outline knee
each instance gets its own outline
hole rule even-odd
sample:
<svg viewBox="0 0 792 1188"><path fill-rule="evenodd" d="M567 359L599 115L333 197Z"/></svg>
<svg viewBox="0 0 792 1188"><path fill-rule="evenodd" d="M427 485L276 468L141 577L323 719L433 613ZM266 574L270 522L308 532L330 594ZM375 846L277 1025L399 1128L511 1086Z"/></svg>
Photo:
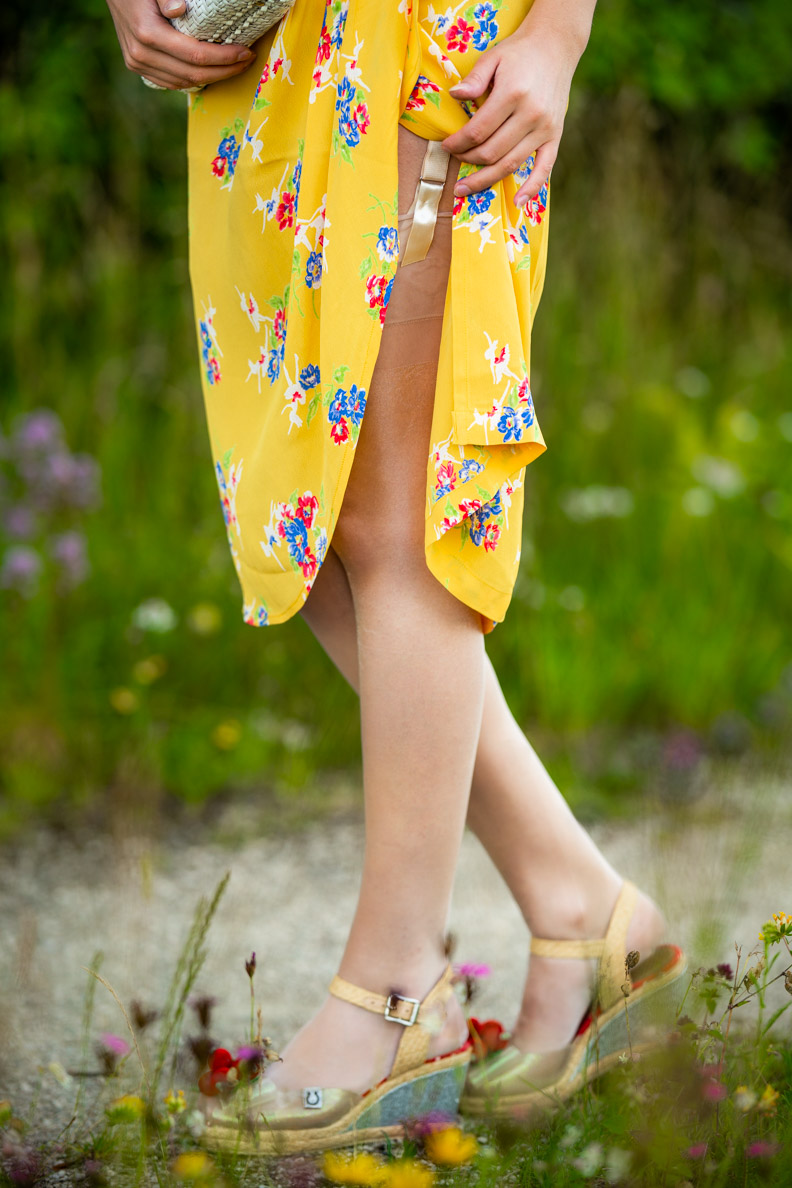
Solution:
<svg viewBox="0 0 792 1188"><path fill-rule="evenodd" d="M389 572L408 576L411 572L425 569L423 519L416 523L403 511L387 516L380 515L370 509L351 505L343 507L333 539L333 546L340 557L351 582L358 582L374 579Z"/></svg>

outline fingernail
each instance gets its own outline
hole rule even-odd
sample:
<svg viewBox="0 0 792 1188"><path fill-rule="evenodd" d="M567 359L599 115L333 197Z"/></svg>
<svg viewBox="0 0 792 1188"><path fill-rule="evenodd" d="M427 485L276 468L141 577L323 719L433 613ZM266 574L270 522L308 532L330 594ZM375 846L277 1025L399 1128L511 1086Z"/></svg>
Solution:
<svg viewBox="0 0 792 1188"><path fill-rule="evenodd" d="M183 6L180 0L170 0L170 2L166 3L164 10L167 15L171 16L180 12Z"/></svg>
<svg viewBox="0 0 792 1188"><path fill-rule="evenodd" d="M459 197L463 197L468 196L471 192L470 187L463 183L457 183L454 188L454 194Z"/></svg>
<svg viewBox="0 0 792 1188"><path fill-rule="evenodd" d="M238 55L236 61L246 61L256 56L249 48L244 48Z"/></svg>
<svg viewBox="0 0 792 1188"><path fill-rule="evenodd" d="M523 195L519 195L514 198L514 203L519 209L525 206L527 202L527 196Z"/></svg>

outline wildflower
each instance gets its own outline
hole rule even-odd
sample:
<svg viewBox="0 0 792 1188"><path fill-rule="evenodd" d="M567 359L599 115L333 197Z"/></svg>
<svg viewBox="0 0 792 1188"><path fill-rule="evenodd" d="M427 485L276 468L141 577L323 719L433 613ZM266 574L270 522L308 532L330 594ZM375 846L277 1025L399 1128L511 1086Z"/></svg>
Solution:
<svg viewBox="0 0 792 1188"><path fill-rule="evenodd" d="M177 617L173 609L163 598L150 598L137 606L132 615L132 624L141 630L162 634L169 632L176 626Z"/></svg>
<svg viewBox="0 0 792 1188"><path fill-rule="evenodd" d="M5 1126L12 1117L12 1107L10 1101L6 1099L0 1101L0 1127Z"/></svg>
<svg viewBox="0 0 792 1188"><path fill-rule="evenodd" d="M197 635L207 636L215 633L221 627L221 614L219 608L214 603L202 602L192 607L187 616L187 627Z"/></svg>
<svg viewBox="0 0 792 1188"><path fill-rule="evenodd" d="M25 597L31 597L36 591L38 584L42 563L39 555L34 548L23 545L10 547L5 553L0 571L0 587L16 589Z"/></svg>
<svg viewBox="0 0 792 1188"><path fill-rule="evenodd" d="M702 1095L706 1100L715 1101L723 1100L727 1095L727 1087L721 1083L711 1078L706 1081L702 1087Z"/></svg>
<svg viewBox="0 0 792 1188"><path fill-rule="evenodd" d="M204 1031L209 1028L211 1021L211 1012L217 1001L214 997L207 995L201 995L191 998L189 1004L194 1011L198 1019L199 1024Z"/></svg>
<svg viewBox="0 0 792 1188"><path fill-rule="evenodd" d="M365 1153L346 1155L333 1151L329 1151L324 1154L323 1169L325 1177L334 1183L348 1185L367 1186L382 1182L383 1165L375 1156Z"/></svg>
<svg viewBox="0 0 792 1188"><path fill-rule="evenodd" d="M149 1010L143 1007L139 1001L136 999L130 1003L130 1013L134 1027L139 1031L143 1031L158 1018L158 1012L154 1009Z"/></svg>
<svg viewBox="0 0 792 1188"><path fill-rule="evenodd" d="M202 1151L182 1152L171 1165L171 1170L175 1178L182 1181L191 1183L208 1181L214 1177L215 1165L207 1154Z"/></svg>
<svg viewBox="0 0 792 1188"><path fill-rule="evenodd" d="M763 1112L775 1112L776 1107L780 1094L772 1085L767 1084L759 1100L757 1108Z"/></svg>
<svg viewBox="0 0 792 1188"><path fill-rule="evenodd" d="M471 1016L468 1020L468 1027L473 1046L474 1058L478 1060L484 1059L490 1053L499 1051L507 1047L509 1041L501 1023L493 1019L481 1021Z"/></svg>
<svg viewBox="0 0 792 1188"><path fill-rule="evenodd" d="M139 1120L144 1114L146 1109L145 1102L139 1096L126 1094L110 1102L105 1111L111 1124L124 1123L129 1123Z"/></svg>
<svg viewBox="0 0 792 1188"><path fill-rule="evenodd" d="M478 1152L478 1144L474 1135L464 1133L459 1127L452 1126L441 1130L433 1130L425 1137L424 1144L427 1155L434 1163L442 1165L457 1166L472 1161Z"/></svg>
<svg viewBox="0 0 792 1188"><path fill-rule="evenodd" d="M137 694L128 688L124 687L117 687L110 691L109 697L110 703L117 713L125 715L133 713L138 708L139 702Z"/></svg>
<svg viewBox="0 0 792 1188"><path fill-rule="evenodd" d="M186 1107L186 1102L184 1093L181 1089L177 1091L170 1089L163 1099L167 1109L170 1114L179 1114L185 1111Z"/></svg>
<svg viewBox="0 0 792 1188"><path fill-rule="evenodd" d="M208 1063L215 1043L206 1031L198 1036L189 1036L187 1042L191 1053L199 1066L202 1067Z"/></svg>
<svg viewBox="0 0 792 1188"><path fill-rule="evenodd" d="M716 967L717 973L721 975L727 982L731 982L734 976L732 968L729 963L719 963Z"/></svg>
<svg viewBox="0 0 792 1188"><path fill-rule="evenodd" d="M708 1147L707 1141L702 1143L694 1144L687 1149L687 1155L693 1159L698 1159L702 1158L706 1155Z"/></svg>
<svg viewBox="0 0 792 1188"><path fill-rule="evenodd" d="M135 663L133 670L134 679L141 684L147 685L152 683L164 674L167 668L167 662L161 654L154 654Z"/></svg>
<svg viewBox="0 0 792 1188"><path fill-rule="evenodd" d="M218 724L212 732L212 741L220 750L231 750L239 743L242 732L241 724L235 719L228 719Z"/></svg>
<svg viewBox="0 0 792 1188"><path fill-rule="evenodd" d="M53 1061L48 1064L48 1070L58 1083L65 1087L71 1086L72 1078L60 1062Z"/></svg>
<svg viewBox="0 0 792 1188"><path fill-rule="evenodd" d="M780 1149L780 1144L761 1140L750 1144L746 1150L746 1156L749 1158L769 1158L776 1154Z"/></svg>
<svg viewBox="0 0 792 1188"><path fill-rule="evenodd" d="M120 1058L129 1054L130 1050L129 1044L122 1038L112 1033L103 1033L100 1037L102 1043L107 1049Z"/></svg>
<svg viewBox="0 0 792 1188"><path fill-rule="evenodd" d="M755 1092L744 1085L740 1085L734 1090L733 1099L736 1108L743 1112L750 1110L757 1103L758 1098Z"/></svg>
<svg viewBox="0 0 792 1188"><path fill-rule="evenodd" d="M632 1160L631 1152L617 1147L608 1149L604 1167L605 1178L611 1183L616 1183L627 1178Z"/></svg>
<svg viewBox="0 0 792 1188"><path fill-rule="evenodd" d="M491 972L491 967L485 964L468 962L454 965L454 973L461 977L484 978L490 976Z"/></svg>
<svg viewBox="0 0 792 1188"><path fill-rule="evenodd" d="M435 1179L434 1171L426 1166L412 1159L402 1159L387 1164L376 1180L376 1184L386 1188L431 1188Z"/></svg>
<svg viewBox="0 0 792 1188"><path fill-rule="evenodd" d="M31 1150L15 1147L6 1163L4 1169L11 1184L21 1187L40 1183L42 1170L36 1153Z"/></svg>
<svg viewBox="0 0 792 1188"><path fill-rule="evenodd" d="M252 979L254 975L256 967L256 956L255 951L253 951L249 960L245 962L245 969L248 977Z"/></svg>

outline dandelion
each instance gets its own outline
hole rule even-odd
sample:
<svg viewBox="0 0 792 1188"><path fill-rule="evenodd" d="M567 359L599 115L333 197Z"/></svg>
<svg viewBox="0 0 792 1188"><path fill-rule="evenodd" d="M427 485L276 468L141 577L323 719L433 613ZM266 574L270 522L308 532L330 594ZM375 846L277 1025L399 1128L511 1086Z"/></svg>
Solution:
<svg viewBox="0 0 792 1188"><path fill-rule="evenodd" d="M363 1153L352 1155L345 1155L331 1150L324 1154L323 1169L325 1177L334 1183L359 1186L363 1188L382 1181L383 1164L371 1154Z"/></svg>
<svg viewBox="0 0 792 1188"><path fill-rule="evenodd" d="M768 1113L775 1112L780 1095L779 1093L772 1085L767 1084L758 1102L757 1109Z"/></svg>
<svg viewBox="0 0 792 1188"><path fill-rule="evenodd" d="M457 1166L472 1161L478 1153L478 1143L474 1135L464 1133L459 1127L451 1127L432 1131L425 1136L424 1144L427 1155L435 1164L450 1166Z"/></svg>
<svg viewBox="0 0 792 1188"><path fill-rule="evenodd" d="M377 1185L383 1188L430 1188L434 1184L435 1174L433 1170L412 1159L402 1159L386 1165L376 1181Z"/></svg>
<svg viewBox="0 0 792 1188"><path fill-rule="evenodd" d="M146 1108L144 1100L136 1095L127 1094L115 1099L108 1104L105 1111L110 1124L129 1123L139 1120L145 1113Z"/></svg>
<svg viewBox="0 0 792 1188"><path fill-rule="evenodd" d="M201 1151L193 1151L191 1152L184 1152L177 1157L171 1166L171 1171L175 1178L184 1182L192 1183L209 1181L214 1177L215 1165L207 1154Z"/></svg>

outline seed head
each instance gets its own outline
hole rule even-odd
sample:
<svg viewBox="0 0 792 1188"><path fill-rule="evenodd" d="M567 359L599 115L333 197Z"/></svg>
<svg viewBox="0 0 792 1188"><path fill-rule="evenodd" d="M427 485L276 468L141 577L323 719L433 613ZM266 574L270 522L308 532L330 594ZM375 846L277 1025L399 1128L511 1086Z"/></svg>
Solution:
<svg viewBox="0 0 792 1188"><path fill-rule="evenodd" d="M637 965L640 959L640 952L636 950L628 952L625 962L625 971L628 973Z"/></svg>

